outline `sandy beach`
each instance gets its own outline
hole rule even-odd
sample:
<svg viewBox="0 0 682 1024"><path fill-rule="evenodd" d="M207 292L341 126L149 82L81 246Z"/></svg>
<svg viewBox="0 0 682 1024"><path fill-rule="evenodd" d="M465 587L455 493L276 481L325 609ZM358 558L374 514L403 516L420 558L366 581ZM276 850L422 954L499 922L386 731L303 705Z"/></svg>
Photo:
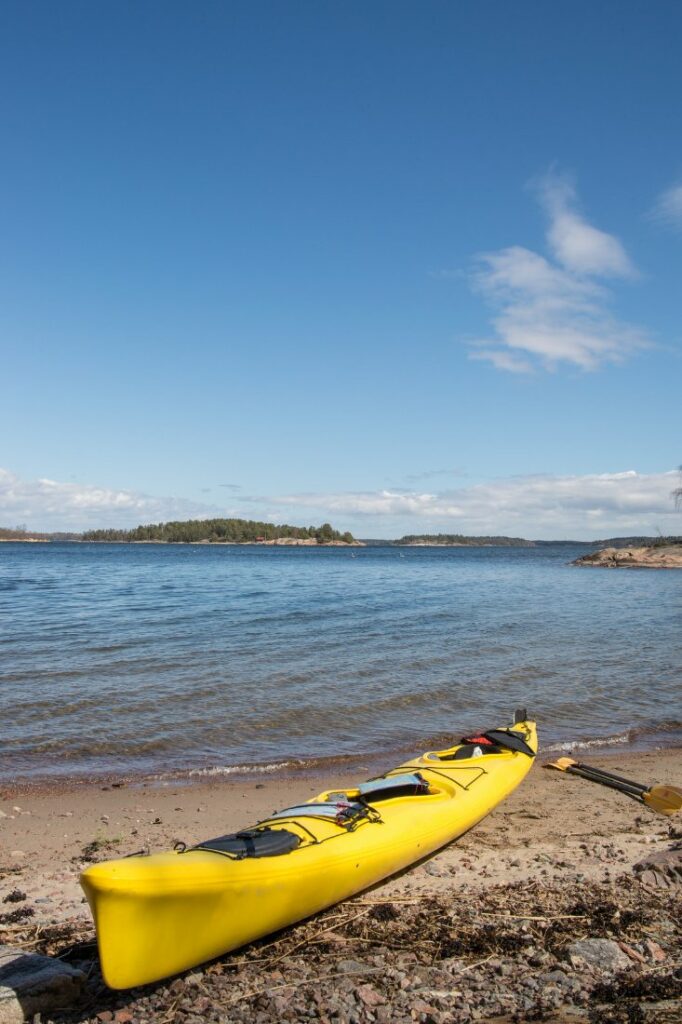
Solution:
<svg viewBox="0 0 682 1024"><path fill-rule="evenodd" d="M538 762L523 785L474 830L423 863L335 909L184 978L130 993L110 993L97 977L91 922L78 882L79 869L93 860L196 841L246 826L277 809L357 778L342 770L324 777L296 776L229 781L212 779L190 785L111 783L95 785L1 787L0 941L65 956L90 971L83 1006L65 1011L59 1020L240 1020L429 1021L445 1024L497 1014L498 1019L529 1019L530 1012L545 1013L544 1019L574 1019L622 1020L618 1015L589 1018L598 996L609 1005L604 984L614 971L587 964L566 951L571 943L587 938L621 942L617 976L641 979L633 1000L652 1014L623 1020L680 1020L666 1015L679 996L679 935L663 904L675 904L675 881L632 870L649 855L670 849L682 835L681 825L605 788L540 767ZM643 781L679 783L682 778L682 749L591 756L585 760ZM462 913L461 930L484 927L490 942L462 942L460 953L455 932L448 957L435 956L432 938L420 949L417 935L431 931L434 920ZM661 901L655 917L627 927L617 922ZM547 930L557 913L568 928L548 943ZM497 950L489 929L498 920L507 938ZM402 935L394 958L386 931ZM611 905L611 920L599 916L594 906ZM651 973L658 980L651 992L641 980ZM577 905L582 901L583 914L566 912ZM512 921L517 945L508 939ZM312 978L330 976L326 986ZM415 942L404 943L410 930ZM264 958L262 948L276 952Z"/></svg>

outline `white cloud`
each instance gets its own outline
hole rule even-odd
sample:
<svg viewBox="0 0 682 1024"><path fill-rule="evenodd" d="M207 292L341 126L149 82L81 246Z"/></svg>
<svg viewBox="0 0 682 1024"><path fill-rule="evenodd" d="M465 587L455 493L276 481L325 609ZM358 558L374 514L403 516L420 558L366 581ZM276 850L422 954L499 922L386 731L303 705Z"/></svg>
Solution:
<svg viewBox="0 0 682 1024"><path fill-rule="evenodd" d="M675 471L649 475L627 472L574 476L543 475L508 478L441 493L389 491L286 495L271 500L281 508L297 509L304 518L312 511L323 517L343 517L344 522L359 521L353 530L361 536L383 536L386 523L392 523L398 532L449 532L478 535L518 535L530 538L587 538L623 534L654 534L659 527L664 533L682 533L682 519L672 503L671 492L680 478Z"/></svg>
<svg viewBox="0 0 682 1024"><path fill-rule="evenodd" d="M579 275L589 274L622 277L634 276L636 271L620 241L613 236L589 224L578 211L576 190L566 179L550 175L539 183L540 198L550 218L547 238L554 256L567 270Z"/></svg>
<svg viewBox="0 0 682 1024"><path fill-rule="evenodd" d="M311 521L330 521L337 529L350 529L358 536L400 536L406 533L449 532L473 535L502 534L546 539L566 537L581 539L628 534L682 533L682 518L670 494L679 483L679 471L644 475L633 471L581 476L543 475L507 478L450 490L388 489L364 492L340 492L250 496L241 499L243 508L218 508L175 498L159 498L134 492L46 480L26 481L0 468L0 525L9 526L25 523L29 529L45 531L134 526L142 523L229 515L306 525Z"/></svg>
<svg viewBox="0 0 682 1024"><path fill-rule="evenodd" d="M652 213L652 218L673 227L682 228L682 182L670 187L661 193L657 200Z"/></svg>
<svg viewBox="0 0 682 1024"><path fill-rule="evenodd" d="M622 361L628 355L651 344L643 330L615 319L607 307L612 294L599 279L607 277L633 278L636 271L620 242L614 237L588 224L575 208L574 189L561 179L546 178L539 187L541 201L549 216L548 242L554 261L522 246L513 246L494 252L478 254L472 280L474 286L496 311L492 322L493 337L474 340L471 358L491 362L496 368L510 372L526 373L540 367L553 371L561 362L592 371L604 364Z"/></svg>
<svg viewBox="0 0 682 1024"><path fill-rule="evenodd" d="M478 352L471 353L471 359L490 362L498 369L510 372L525 374L534 372L533 364L530 361L517 356L510 352L499 350L482 350Z"/></svg>
<svg viewBox="0 0 682 1024"><path fill-rule="evenodd" d="M83 529L103 527L127 527L149 522L175 519L206 518L220 513L217 508L176 498L158 498L132 491L53 481L49 479L23 480L7 470L0 468L0 525L11 526L22 524L35 531L79 531Z"/></svg>

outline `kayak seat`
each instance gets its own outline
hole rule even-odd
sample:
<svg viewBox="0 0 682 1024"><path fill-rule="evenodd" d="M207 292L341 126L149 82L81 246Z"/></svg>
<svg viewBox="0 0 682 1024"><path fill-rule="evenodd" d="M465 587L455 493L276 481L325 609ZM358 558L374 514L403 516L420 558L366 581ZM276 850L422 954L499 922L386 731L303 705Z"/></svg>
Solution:
<svg viewBox="0 0 682 1024"><path fill-rule="evenodd" d="M372 804L380 800L408 796L416 796L428 794L430 790L429 783L417 772L408 772L399 774L382 776L362 783L357 787L349 791L333 792L328 794L328 799L345 799L358 800Z"/></svg>
<svg viewBox="0 0 682 1024"><path fill-rule="evenodd" d="M454 753L440 756L440 760L446 761L453 760L461 760L484 756L490 754L498 754L503 752L501 747L493 744L487 744L482 746L474 743L469 743L458 747Z"/></svg>
<svg viewBox="0 0 682 1024"><path fill-rule="evenodd" d="M293 833L283 829L250 829L203 842L191 848L189 852L196 850L215 852L239 859L278 856L291 852L301 844L301 838Z"/></svg>

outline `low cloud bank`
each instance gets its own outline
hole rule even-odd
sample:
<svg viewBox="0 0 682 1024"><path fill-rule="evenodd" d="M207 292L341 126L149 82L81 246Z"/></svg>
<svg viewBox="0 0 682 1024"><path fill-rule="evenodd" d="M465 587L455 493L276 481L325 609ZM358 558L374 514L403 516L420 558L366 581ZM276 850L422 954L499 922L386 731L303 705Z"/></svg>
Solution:
<svg viewBox="0 0 682 1024"><path fill-rule="evenodd" d="M468 534L509 534L538 539L563 538L585 539L620 534L682 533L682 515L675 510L671 492L679 483L677 471L654 474L628 472L567 476L542 475L507 478L440 493L425 493L384 490L377 492L290 495L272 499L280 507L313 510L334 517L361 521L356 531L369 536L373 530L381 537L382 523L393 519L401 532L452 532Z"/></svg>
<svg viewBox="0 0 682 1024"><path fill-rule="evenodd" d="M399 536L406 533L450 532L469 534L507 534L539 539L564 538L587 539L622 534L682 534L682 513L675 509L672 492L681 482L678 471L642 475L634 471L576 476L539 475L507 478L455 489L437 491L392 489L362 492L336 492L249 496L240 497L239 507L215 506L172 497L156 497L136 492L42 479L33 481L24 480L9 471L0 469L0 526L26 525L28 529L39 531L74 531L104 527L131 527L141 523L220 516L229 516L304 524L328 520L338 529L351 529L356 536Z"/></svg>
<svg viewBox="0 0 682 1024"><path fill-rule="evenodd" d="M24 524L29 530L49 532L55 531L78 532L85 529L110 527L125 528L147 522L207 517L216 514L216 510L209 506L181 499L156 497L128 490L118 490L92 485L56 481L48 479L24 480L7 470L0 468L0 525L13 527Z"/></svg>

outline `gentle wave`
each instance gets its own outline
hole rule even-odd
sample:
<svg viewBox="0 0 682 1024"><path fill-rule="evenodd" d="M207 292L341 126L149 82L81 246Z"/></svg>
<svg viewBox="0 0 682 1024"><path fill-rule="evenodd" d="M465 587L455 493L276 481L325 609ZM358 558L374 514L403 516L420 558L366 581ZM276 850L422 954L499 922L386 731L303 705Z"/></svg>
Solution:
<svg viewBox="0 0 682 1024"><path fill-rule="evenodd" d="M189 777L211 777L250 774L255 774L281 772L288 769L295 768L309 767L311 762L297 761L284 761L261 765L236 765L216 766L191 770L187 773Z"/></svg>

